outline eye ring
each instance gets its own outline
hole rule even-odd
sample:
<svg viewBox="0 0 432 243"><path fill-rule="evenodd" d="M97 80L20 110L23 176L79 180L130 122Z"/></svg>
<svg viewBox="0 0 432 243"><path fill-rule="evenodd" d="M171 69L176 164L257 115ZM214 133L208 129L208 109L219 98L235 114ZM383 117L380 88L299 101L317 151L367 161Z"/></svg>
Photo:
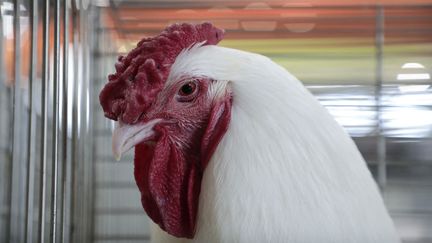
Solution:
<svg viewBox="0 0 432 243"><path fill-rule="evenodd" d="M180 102L188 102L193 100L196 96L198 92L198 82L195 80L190 80L192 81L185 82L179 89L177 95L177 100Z"/></svg>

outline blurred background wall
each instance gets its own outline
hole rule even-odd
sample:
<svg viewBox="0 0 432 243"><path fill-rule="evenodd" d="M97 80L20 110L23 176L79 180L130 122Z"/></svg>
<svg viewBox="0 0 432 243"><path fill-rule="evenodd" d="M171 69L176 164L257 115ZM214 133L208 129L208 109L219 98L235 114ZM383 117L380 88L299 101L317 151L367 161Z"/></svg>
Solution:
<svg viewBox="0 0 432 243"><path fill-rule="evenodd" d="M298 77L349 133L357 144L375 177L391 215L404 242L432 242L432 128L432 1L422 0L344 1L336 0L284 1L205 1L74 0L60 1L0 0L0 108L3 112L0 116L0 242L146 242L150 240L148 220L140 204L140 196L133 179L133 156L130 152L117 164L111 154L111 131L114 125L104 117L98 102L98 93L107 81L107 75L113 72L117 56L131 50L141 38L156 35L169 23L210 21L226 30L225 38L219 45L260 53L269 57Z"/></svg>

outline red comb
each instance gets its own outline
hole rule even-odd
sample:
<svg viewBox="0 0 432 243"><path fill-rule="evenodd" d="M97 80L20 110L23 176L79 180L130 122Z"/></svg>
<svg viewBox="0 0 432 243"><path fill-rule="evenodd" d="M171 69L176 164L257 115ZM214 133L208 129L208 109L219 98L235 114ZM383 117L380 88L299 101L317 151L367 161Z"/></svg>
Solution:
<svg viewBox="0 0 432 243"><path fill-rule="evenodd" d="M140 115L146 111L154 101L157 95L164 85L168 76L171 66L174 62L178 54L184 49L190 47L193 43L205 42L204 45L215 45L222 39L223 31L215 27L209 23L204 23L195 25L184 23L182 24L174 24L166 28L160 35L155 37L142 39L132 51L124 57L120 56L115 66L117 72L108 76L109 81L102 90L99 97L102 106L106 117L115 120L119 119L126 123L133 124L139 119Z"/></svg>

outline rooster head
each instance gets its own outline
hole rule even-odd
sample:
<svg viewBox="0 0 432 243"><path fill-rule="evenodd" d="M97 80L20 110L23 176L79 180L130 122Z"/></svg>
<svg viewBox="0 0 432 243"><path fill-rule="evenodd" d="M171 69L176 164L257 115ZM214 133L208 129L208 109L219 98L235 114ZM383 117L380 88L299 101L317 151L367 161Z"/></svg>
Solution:
<svg viewBox="0 0 432 243"><path fill-rule="evenodd" d="M115 66L117 72L109 76L109 81L100 93L100 101L106 117L116 121L116 128L113 133L113 154L118 158L126 151L135 146L134 171L135 179L141 194L141 202L149 217L164 230L173 236L190 238L194 237L199 197L203 172L212 155L227 129L230 120L232 97L228 85L215 85L217 81L205 76L193 76L186 74L174 77L170 76L171 68L179 54L195 45L215 45L222 39L223 31L208 23L198 24L174 24L165 29L159 36L143 39L127 56L120 56Z"/></svg>

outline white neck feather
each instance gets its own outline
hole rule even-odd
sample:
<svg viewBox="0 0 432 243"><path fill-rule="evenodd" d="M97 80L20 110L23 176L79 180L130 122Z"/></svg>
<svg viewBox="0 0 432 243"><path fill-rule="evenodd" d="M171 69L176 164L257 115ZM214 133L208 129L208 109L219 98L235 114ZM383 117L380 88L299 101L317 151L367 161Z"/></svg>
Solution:
<svg viewBox="0 0 432 243"><path fill-rule="evenodd" d="M393 224L385 208L380 195L363 159L352 140L296 78L267 58L263 56L215 46L196 46L180 55L173 66L168 83L183 74L208 76L217 80L230 81L233 94L233 103L230 126L208 165L203 177L196 235L194 242L356 242L362 243L375 242L399 242L395 233ZM158 237L164 237L160 231Z"/></svg>

